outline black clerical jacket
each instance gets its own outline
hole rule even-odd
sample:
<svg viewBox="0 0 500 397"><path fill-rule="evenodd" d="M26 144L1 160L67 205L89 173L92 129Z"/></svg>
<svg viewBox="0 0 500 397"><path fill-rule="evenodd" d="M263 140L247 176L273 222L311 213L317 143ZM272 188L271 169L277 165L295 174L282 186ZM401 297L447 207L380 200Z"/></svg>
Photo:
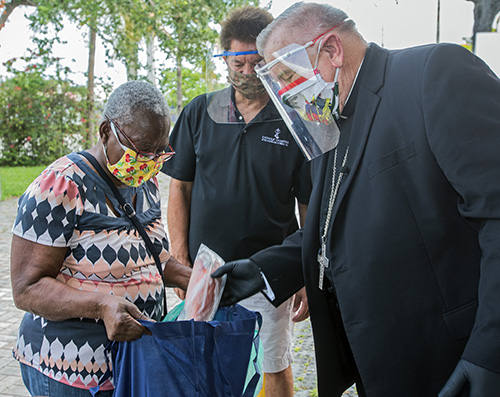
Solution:
<svg viewBox="0 0 500 397"><path fill-rule="evenodd" d="M436 396L461 357L490 370L500 372L500 81L479 58L459 46L444 44L389 51L371 44L363 62L350 134L347 178L343 180L333 212L331 233L328 242L330 265L328 276L333 282L344 327L368 396ZM263 270L276 296L276 305L306 284L316 350L319 396L339 396L352 382L352 369L342 365L339 356L339 344L325 294L318 287L318 262L319 238L327 205L324 199L325 180L330 178L329 153L314 161L314 185L304 229L289 237L282 245L262 251L252 257Z"/></svg>

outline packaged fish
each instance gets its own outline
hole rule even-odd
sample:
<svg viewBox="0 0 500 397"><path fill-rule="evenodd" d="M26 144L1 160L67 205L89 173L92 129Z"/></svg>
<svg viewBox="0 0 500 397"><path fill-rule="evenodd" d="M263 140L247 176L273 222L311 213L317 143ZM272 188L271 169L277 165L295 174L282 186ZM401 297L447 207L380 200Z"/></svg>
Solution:
<svg viewBox="0 0 500 397"><path fill-rule="evenodd" d="M214 271L224 264L224 260L216 253L204 244L201 244L194 261L192 273L187 290L183 309L179 315L178 320L211 321L214 317L221 299L227 276L225 275L219 278L212 278L211 275Z"/></svg>

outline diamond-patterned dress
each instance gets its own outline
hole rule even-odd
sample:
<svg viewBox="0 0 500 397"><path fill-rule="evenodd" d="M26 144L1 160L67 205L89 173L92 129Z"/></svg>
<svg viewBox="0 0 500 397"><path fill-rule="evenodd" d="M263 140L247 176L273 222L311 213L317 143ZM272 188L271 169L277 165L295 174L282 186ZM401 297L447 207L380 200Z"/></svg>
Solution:
<svg viewBox="0 0 500 397"><path fill-rule="evenodd" d="M141 311L151 318L158 320L162 311L163 284L153 258L147 251L144 241L123 212L106 183L88 165L79 154L73 153L61 158L45 169L20 198L13 233L25 239L44 245L58 247L69 247L57 278L61 282L80 290L102 292L124 297L138 306ZM87 389L95 386L108 367L104 351L108 343L103 322L92 319L73 319L55 322L27 312L21 322L17 343L13 352L16 359L35 368L54 379L75 387ZM135 208L139 219L156 247L161 247L160 258L163 264L169 259L167 234L161 220L161 203L156 177L137 188L127 187L119 189L126 201L131 202L133 195L137 195ZM106 196L120 216L116 217L106 203ZM100 390L109 390L113 388L112 383L108 380Z"/></svg>

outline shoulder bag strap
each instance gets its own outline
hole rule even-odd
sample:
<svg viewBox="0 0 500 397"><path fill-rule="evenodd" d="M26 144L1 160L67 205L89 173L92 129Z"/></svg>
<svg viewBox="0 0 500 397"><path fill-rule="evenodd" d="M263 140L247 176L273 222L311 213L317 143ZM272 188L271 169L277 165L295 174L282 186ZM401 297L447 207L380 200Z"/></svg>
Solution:
<svg viewBox="0 0 500 397"><path fill-rule="evenodd" d="M163 273L159 256L151 240L137 217L134 209L131 204L127 203L115 185L94 157L89 152L82 151L77 154L79 154L85 157L93 166L97 171L101 177L109 186L124 212L134 225L145 242L147 247L154 259L159 272L163 280Z"/></svg>

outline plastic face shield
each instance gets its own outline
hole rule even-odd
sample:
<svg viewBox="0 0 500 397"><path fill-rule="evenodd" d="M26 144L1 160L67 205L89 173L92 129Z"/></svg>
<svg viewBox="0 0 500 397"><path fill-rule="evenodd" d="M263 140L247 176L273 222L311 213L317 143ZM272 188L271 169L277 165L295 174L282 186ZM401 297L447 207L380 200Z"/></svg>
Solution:
<svg viewBox="0 0 500 397"><path fill-rule="evenodd" d="M300 45L293 43L273 53L274 60L268 63L262 62L256 67L256 71L268 93L308 161L320 156L336 147L338 143L340 132L333 116L329 111L322 112L313 118L316 107L311 105L318 105L308 101L308 98L312 98L319 93L318 89L319 77L318 73L312 66L306 49L314 43L310 42L305 45Z"/></svg>
<svg viewBox="0 0 500 397"><path fill-rule="evenodd" d="M264 61L255 67L256 73L262 81L268 93L308 161L320 156L336 147L338 143L340 132L333 116L328 110L331 100L335 100L332 95L329 103L327 95L330 86L321 79L317 70L312 67L308 53L307 48L312 46L326 34L350 20L350 18L345 18L344 20L321 34L314 39L303 45L293 43L273 53L273 60L267 63ZM316 64L319 56L319 48L318 50ZM320 93L321 100L317 100Z"/></svg>

